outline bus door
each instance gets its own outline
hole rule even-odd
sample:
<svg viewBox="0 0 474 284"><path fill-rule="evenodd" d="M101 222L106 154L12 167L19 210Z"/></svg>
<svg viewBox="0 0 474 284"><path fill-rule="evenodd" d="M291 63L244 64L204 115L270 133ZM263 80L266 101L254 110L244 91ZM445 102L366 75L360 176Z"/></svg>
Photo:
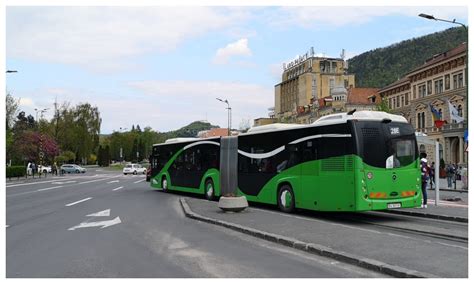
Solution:
<svg viewBox="0 0 474 284"><path fill-rule="evenodd" d="M319 162L317 160L318 155L317 144L317 139L310 140L297 144L298 149L294 149L299 152L300 157L301 161L301 182L302 202L301 207L312 209L318 209L320 200L320 193L321 189L319 180L320 176Z"/></svg>

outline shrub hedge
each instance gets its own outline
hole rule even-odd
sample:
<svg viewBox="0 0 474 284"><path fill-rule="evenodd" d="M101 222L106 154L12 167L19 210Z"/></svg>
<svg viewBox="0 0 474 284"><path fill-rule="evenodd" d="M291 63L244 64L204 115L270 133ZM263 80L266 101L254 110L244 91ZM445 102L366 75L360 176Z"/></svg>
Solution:
<svg viewBox="0 0 474 284"><path fill-rule="evenodd" d="M6 170L6 177L8 178L17 177L17 178L25 176L26 172L26 168L23 166L12 166L8 167L7 165Z"/></svg>

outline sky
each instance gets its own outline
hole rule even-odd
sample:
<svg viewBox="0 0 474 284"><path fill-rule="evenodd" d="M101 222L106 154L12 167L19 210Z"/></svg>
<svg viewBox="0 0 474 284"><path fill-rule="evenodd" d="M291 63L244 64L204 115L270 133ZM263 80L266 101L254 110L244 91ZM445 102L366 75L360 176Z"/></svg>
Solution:
<svg viewBox="0 0 474 284"><path fill-rule="evenodd" d="M197 120L206 120L215 125L227 127L227 106L215 98L227 99L232 109L232 127L237 129L247 121L252 125L255 118L268 117L268 108L274 107L274 86L280 82L283 64L305 53L313 46L316 54L338 58L343 48L348 58L370 50L450 28L453 24L432 21L417 17L419 13L433 14L437 17L467 23L468 8L464 6L355 6L320 7L313 6L146 6L145 7L81 6L6 6L6 69L19 71L6 76L6 90L20 101L20 109L35 116L35 109L47 109L43 118L52 118L55 99L60 103L69 102L73 105L87 102L98 107L102 118L101 133L105 134L138 125L142 128L148 126L157 131L167 131L177 129Z"/></svg>

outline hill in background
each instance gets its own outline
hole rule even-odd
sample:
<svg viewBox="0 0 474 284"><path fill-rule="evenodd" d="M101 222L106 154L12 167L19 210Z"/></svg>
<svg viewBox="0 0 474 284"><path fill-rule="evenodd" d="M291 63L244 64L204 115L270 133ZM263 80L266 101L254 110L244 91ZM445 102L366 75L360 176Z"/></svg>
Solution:
<svg viewBox="0 0 474 284"><path fill-rule="evenodd" d="M423 64L429 58L436 54L442 53L456 47L462 43L467 41L467 33L462 26L458 28L451 28L446 30L421 37L403 41L383 48L379 48L363 53L348 60L349 64L349 68L348 72L355 75L357 87L368 87L381 88L401 78L410 71Z"/></svg>

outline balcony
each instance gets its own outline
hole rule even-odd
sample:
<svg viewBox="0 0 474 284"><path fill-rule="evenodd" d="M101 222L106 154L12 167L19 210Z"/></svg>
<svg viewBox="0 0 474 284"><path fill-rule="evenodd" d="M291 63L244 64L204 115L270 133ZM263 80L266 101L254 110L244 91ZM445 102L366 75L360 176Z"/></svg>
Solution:
<svg viewBox="0 0 474 284"><path fill-rule="evenodd" d="M416 131L419 132L425 133L429 135L439 134L443 134L462 133L467 128L467 124L463 122L459 123L449 123L444 125L440 128L434 127L436 126L421 128L417 128Z"/></svg>

